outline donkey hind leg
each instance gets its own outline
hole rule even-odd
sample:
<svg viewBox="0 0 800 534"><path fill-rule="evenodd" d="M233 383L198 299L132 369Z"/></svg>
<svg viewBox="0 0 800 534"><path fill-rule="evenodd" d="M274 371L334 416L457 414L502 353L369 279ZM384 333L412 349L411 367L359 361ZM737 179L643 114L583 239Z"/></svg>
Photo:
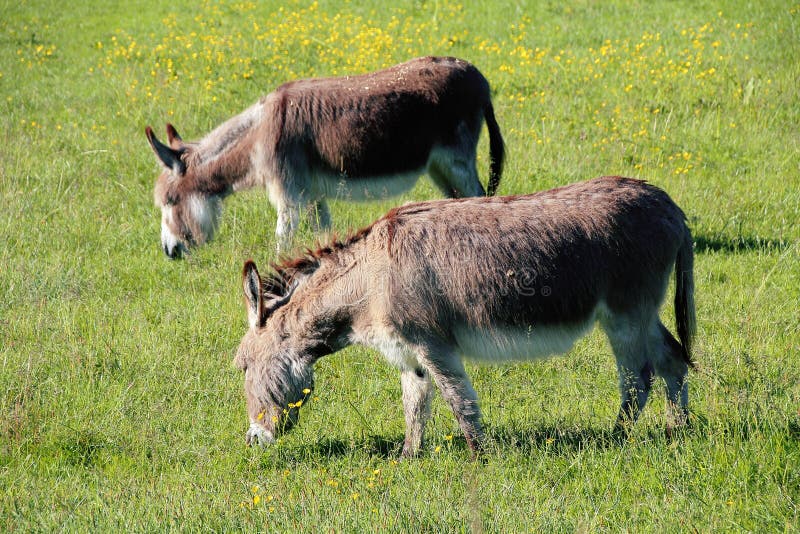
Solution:
<svg viewBox="0 0 800 534"><path fill-rule="evenodd" d="M653 344L651 340L650 327L643 325L639 320L617 319L611 323L604 326L616 359L619 377L619 386L621 398L621 403L614 430L618 434L625 434L629 432L647 402L652 385L654 374L654 367L651 358Z"/></svg>
<svg viewBox="0 0 800 534"><path fill-rule="evenodd" d="M425 426L430 415L430 406L433 395L433 385L427 372L421 368L411 370L404 370L401 375L402 396L406 427L405 438L402 453L402 457L411 457L416 455L422 446Z"/></svg>
<svg viewBox="0 0 800 534"><path fill-rule="evenodd" d="M324 198L308 204L307 209L308 220L311 227L315 233L328 232L331 227L331 214L327 203Z"/></svg>
<svg viewBox="0 0 800 534"><path fill-rule="evenodd" d="M655 372L664 379L666 385L667 407L667 419L666 430L668 437L676 427L684 427L688 421L688 385L687 381L688 365L682 354L682 348L680 344L662 323L658 320L658 331L656 345L660 350L654 361Z"/></svg>
<svg viewBox="0 0 800 534"><path fill-rule="evenodd" d="M419 361L425 366L432 376L443 397L453 411L469 447L474 454L480 451L483 439L483 432L481 424L481 416L476 393L467 375L461 358L452 348L444 344L438 344L434 347L421 351L418 357Z"/></svg>
<svg viewBox="0 0 800 534"><path fill-rule="evenodd" d="M276 228L277 250L278 253L287 251L291 245L295 233L299 224L300 208L294 204L280 204L277 209L277 224Z"/></svg>
<svg viewBox="0 0 800 534"><path fill-rule="evenodd" d="M452 198L485 196L485 191L479 179L476 166L476 151L482 123L482 115L469 122L465 121L460 123L454 135L455 143L435 148L432 152L428 171L435 186L445 195Z"/></svg>
<svg viewBox="0 0 800 534"><path fill-rule="evenodd" d="M445 156L441 154L429 165L428 172L435 186L448 198L457 198L485 196L485 191L479 180L474 160L470 161L454 156Z"/></svg>

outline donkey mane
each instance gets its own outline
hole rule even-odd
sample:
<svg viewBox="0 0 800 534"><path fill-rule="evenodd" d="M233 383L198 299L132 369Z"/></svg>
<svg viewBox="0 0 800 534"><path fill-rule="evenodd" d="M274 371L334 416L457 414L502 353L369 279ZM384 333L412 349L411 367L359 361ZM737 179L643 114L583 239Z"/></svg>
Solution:
<svg viewBox="0 0 800 534"><path fill-rule="evenodd" d="M262 119L261 115L265 99L263 97L258 102L241 113L222 123L199 141L188 145L191 149L187 155L188 163L199 166L214 160L236 146L241 140L242 136Z"/></svg>
<svg viewBox="0 0 800 534"><path fill-rule="evenodd" d="M309 247L295 256L284 256L277 261L270 264L272 272L265 275L262 281L262 294L283 295L298 275L310 274L316 270L324 259L335 256L338 252L365 238L372 230L376 223L373 223L356 231L352 232L340 239L335 233L326 244L318 241L315 247Z"/></svg>
<svg viewBox="0 0 800 534"><path fill-rule="evenodd" d="M184 168L192 169L203 168L202 172L192 172L190 176L176 179L170 174L162 174L156 183L155 196L157 204L175 204L194 193L199 193L205 196L212 195L226 196L234 191L231 177L242 177L247 174L250 163L249 152L254 140L253 134L258 127L263 107L263 99L240 114L223 123L199 141L182 143L182 147L178 153Z"/></svg>

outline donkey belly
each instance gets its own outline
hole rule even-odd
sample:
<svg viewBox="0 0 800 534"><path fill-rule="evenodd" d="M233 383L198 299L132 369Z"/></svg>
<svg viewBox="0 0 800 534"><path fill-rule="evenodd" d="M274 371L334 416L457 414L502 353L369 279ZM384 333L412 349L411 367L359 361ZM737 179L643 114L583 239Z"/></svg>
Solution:
<svg viewBox="0 0 800 534"><path fill-rule="evenodd" d="M313 189L317 197L332 199L340 199L350 201L369 201L380 200L398 196L412 189L418 180L421 174L425 172L425 168L417 169L390 175L380 175L368 177L350 177L342 174L324 173L317 173Z"/></svg>
<svg viewBox="0 0 800 534"><path fill-rule="evenodd" d="M490 363L502 363L510 361L535 359L568 352L577 340L590 331L594 323L594 316L583 322L566 324L541 326L533 325L526 328L501 326L484 329L480 329L467 326L457 327L453 331L458 350L465 358Z"/></svg>

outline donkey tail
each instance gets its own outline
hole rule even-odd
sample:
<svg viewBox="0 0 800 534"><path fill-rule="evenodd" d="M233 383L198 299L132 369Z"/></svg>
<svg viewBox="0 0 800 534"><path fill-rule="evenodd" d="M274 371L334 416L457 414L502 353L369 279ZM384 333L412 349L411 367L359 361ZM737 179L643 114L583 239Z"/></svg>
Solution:
<svg viewBox="0 0 800 534"><path fill-rule="evenodd" d="M491 196L495 195L502 175L505 155L505 147L499 126L496 120L491 102L488 102L484 108L484 116L488 130L489 135L490 155L490 172L487 187L487 194Z"/></svg>
<svg viewBox="0 0 800 534"><path fill-rule="evenodd" d="M685 228L683 243L678 251L675 265L676 287L674 304L676 319L676 328L681 345L683 358L690 367L695 367L691 354L693 339L696 332L696 319L694 295L694 285L693 268L694 258L692 237L689 228Z"/></svg>

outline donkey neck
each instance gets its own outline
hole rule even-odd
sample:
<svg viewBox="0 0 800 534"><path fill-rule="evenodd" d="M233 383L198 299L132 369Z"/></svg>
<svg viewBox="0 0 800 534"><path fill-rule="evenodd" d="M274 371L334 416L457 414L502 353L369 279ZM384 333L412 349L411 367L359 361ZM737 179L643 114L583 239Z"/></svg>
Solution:
<svg viewBox="0 0 800 534"><path fill-rule="evenodd" d="M287 304L276 313L284 334L305 353L313 355L315 359L338 351L350 344L350 335L353 324L362 313L367 301L365 288L352 273L359 270L357 262L350 254L339 254L321 259L319 265L298 287Z"/></svg>
<svg viewBox="0 0 800 534"><path fill-rule="evenodd" d="M210 193L226 195L236 190L246 189L255 185L258 179L254 174L253 161L259 135L259 129L263 122L262 118L263 104L259 102L216 128L191 148L190 165L193 169L196 189Z"/></svg>

